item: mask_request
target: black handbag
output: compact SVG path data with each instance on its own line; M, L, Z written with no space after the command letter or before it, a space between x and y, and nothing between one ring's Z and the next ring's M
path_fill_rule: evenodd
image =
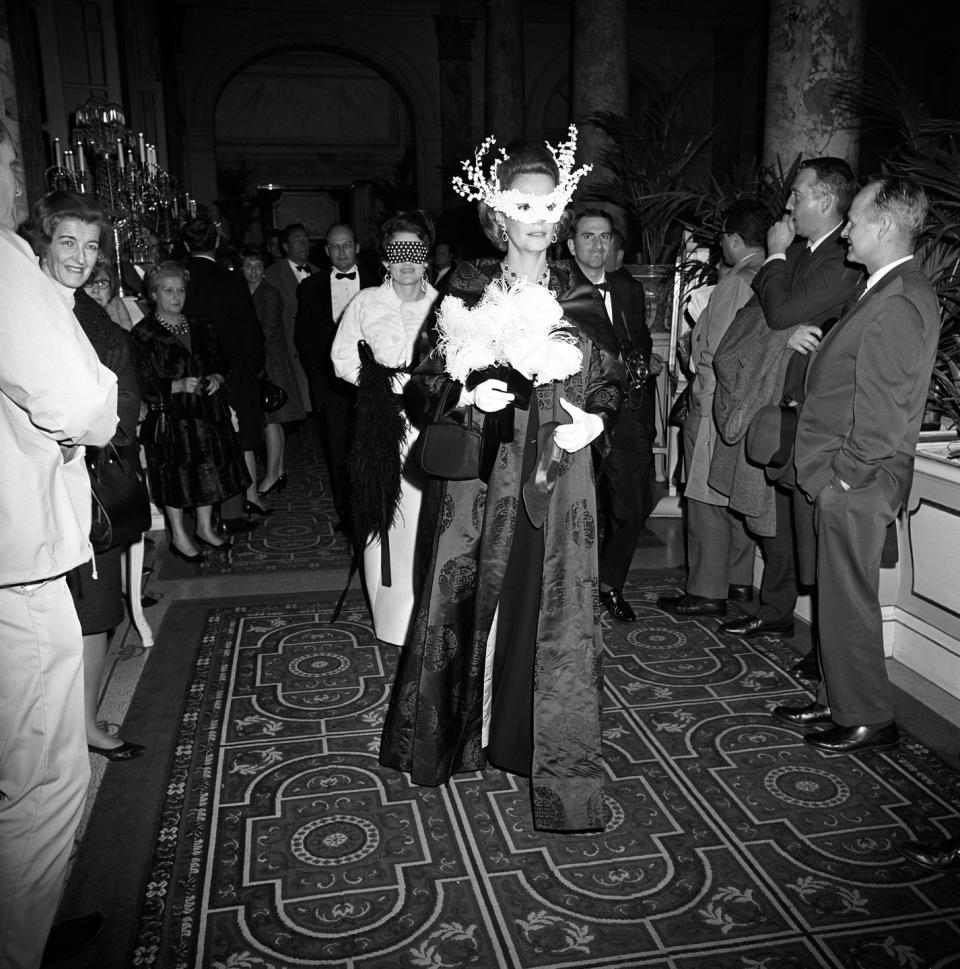
M267 413L272 413L281 408L287 403L288 397L287 393L283 388L271 381L267 375L263 374L260 379L260 401L262 410Z
M449 480L471 480L479 477L482 436L482 431L472 425L472 406L445 414L448 397L452 389L461 387L457 381L449 381L442 393L432 421L421 431L417 444L417 459L423 469L431 476Z
M682 426L686 420L690 410L691 396L691 384L688 383L677 397L673 403L668 414L668 424L675 426Z
M165 443L168 439L168 428L167 415L162 403L150 404L150 409L140 424L137 435L138 441L141 445L159 445Z
M137 539L150 528L151 518L149 496L141 476L119 453L114 445L110 444L103 448L87 447L86 460L92 495L92 515L90 541L95 552L102 552Z

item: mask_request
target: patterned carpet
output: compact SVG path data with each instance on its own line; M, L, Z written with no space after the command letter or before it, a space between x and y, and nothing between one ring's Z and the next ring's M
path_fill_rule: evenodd
M139 930L124 964L157 969L287 969L304 965L357 969L600 969L784 969L960 966L960 895L956 878L923 872L901 859L894 847L899 840L960 831L960 780L914 740L891 752L827 757L802 744L800 733L771 719L769 710L784 699L803 699L803 686L784 671L796 656L776 640L720 641L711 622L674 621L652 605L672 580L644 577L626 589L640 621L606 629L606 829L602 835L548 835L532 831L526 781L493 770L460 776L445 789L416 788L377 764L379 733L397 652L374 640L361 599L353 595L336 627L327 624L330 600L221 604L197 611L189 634L177 633L189 681L162 799L156 852L143 883ZM148 694L166 676L160 660L143 673Z
M310 418L288 433L286 455L288 484L282 493L269 495L263 503L275 511L254 530L235 536L233 550L227 555L209 553L199 567L179 561L166 552L161 555L161 579L171 579L218 575L348 568L351 560L351 550L348 541L333 528L337 520L332 501L328 477L315 422Z

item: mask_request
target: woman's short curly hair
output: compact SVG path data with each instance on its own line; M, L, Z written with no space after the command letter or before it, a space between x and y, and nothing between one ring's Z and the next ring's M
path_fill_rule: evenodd
M168 276L177 276L181 278L186 286L189 281L190 275L187 269L181 264L175 261L170 260L161 262L152 266L147 270L144 282L147 295L149 300L155 302L156 293L162 278Z
M381 256L385 255L386 247L394 236L401 232L413 233L431 249L434 239L434 228L432 219L421 210L410 210L398 213L385 221L381 227L379 237Z
M244 245L235 252L234 261L236 268L240 269L245 261L250 260L256 260L266 265L267 259L263 250L261 247L252 245Z
M21 230L38 257L42 257L49 247L58 226L66 220L73 219L89 225L96 225L100 230L101 245L104 240L106 221L102 210L88 195L62 190L48 193L34 204L31 218Z
M505 159L501 161L497 169L501 190L509 190L518 177L527 174L541 174L549 176L556 186L559 181L559 169L551 152L543 145L525 145L512 150ZM502 251L506 251L507 245L502 237L503 232L495 210L482 201L479 205L479 216L482 229L492 244ZM558 238L562 235L570 216L566 210L557 224Z

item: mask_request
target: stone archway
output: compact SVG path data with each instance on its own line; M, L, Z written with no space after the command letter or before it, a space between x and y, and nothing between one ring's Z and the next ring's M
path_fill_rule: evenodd
M240 31L233 23L206 20L201 27L204 32L216 31L220 42L212 54L208 47L202 59L193 59L187 42L182 63L186 110L184 145L185 180L192 194L202 201L217 196L216 168L217 162L216 122L217 107L230 82L249 67L286 51L315 52L361 65L367 77L379 76L405 107L414 164L414 182L421 205L427 208L439 208L440 192L437 174L440 156L440 122L436 86L422 66L434 56L429 37L422 38L423 52L390 42L388 26L375 29L375 17L369 30L357 30L356 21L344 17L340 23L327 16L321 32L315 23L294 24L286 20L280 27L269 19Z

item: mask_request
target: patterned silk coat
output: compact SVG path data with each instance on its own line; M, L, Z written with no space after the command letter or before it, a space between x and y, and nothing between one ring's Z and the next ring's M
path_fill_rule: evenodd
M453 773L482 769L487 761L481 743L484 659L497 602L515 591L502 586L518 515L524 514L521 476L528 412L517 408L513 441L500 444L488 485L479 480L431 482L421 514L419 547L422 583L413 629L403 650L384 727L380 763L410 773L414 784L443 785ZM535 651L531 793L535 827L548 830L594 830L603 828L601 727L602 639L598 616L597 516L591 447L564 455L543 526L545 546ZM566 419L559 397L601 416L608 432L618 413L622 370L616 359L617 344L595 288L574 286L566 269L552 265L550 287L579 333L585 364L574 376L537 388L529 405L538 407L540 423ZM497 262L458 265L450 285L450 293L474 304L500 270ZM447 380L442 359L432 353L410 381L434 403ZM606 447L608 435L603 433L594 446Z

